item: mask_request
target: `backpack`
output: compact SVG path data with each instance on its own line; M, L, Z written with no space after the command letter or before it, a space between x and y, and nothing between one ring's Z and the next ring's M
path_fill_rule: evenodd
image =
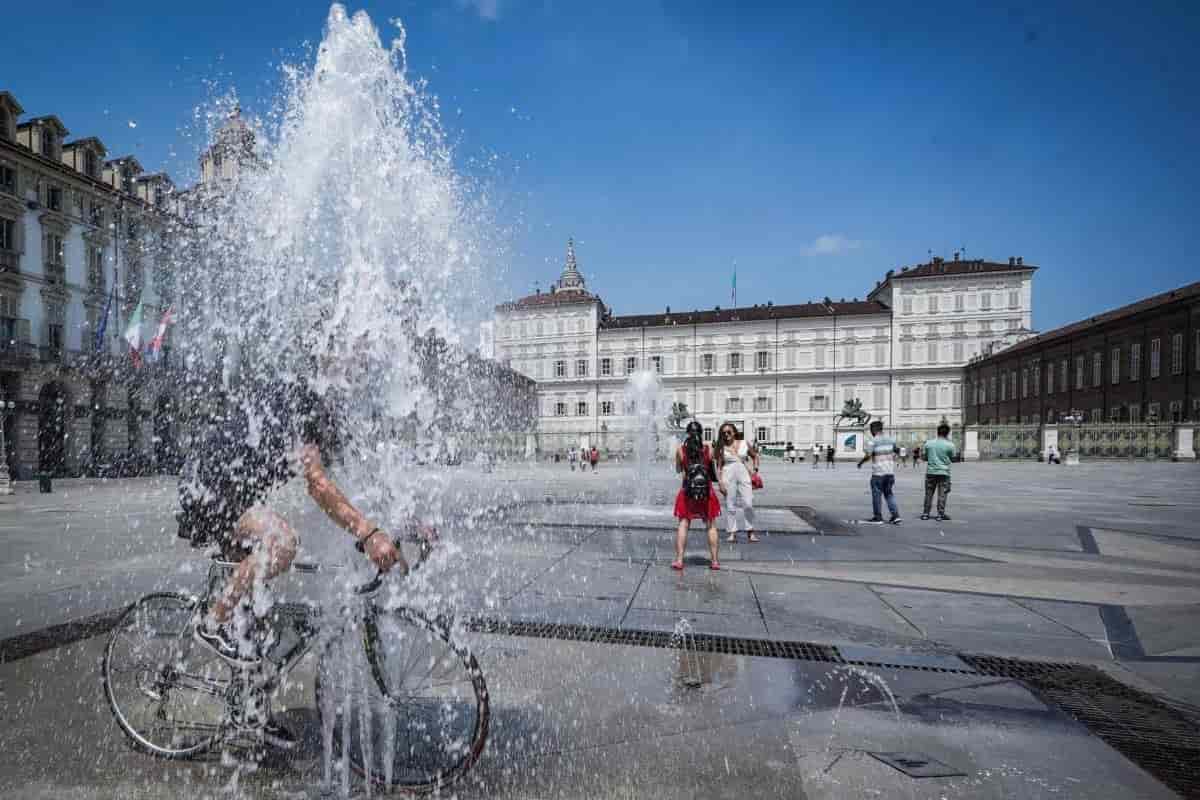
M711 491L711 481L708 466L703 458L699 463L688 463L686 447L683 452L683 457L685 466L683 482L683 491L688 498L694 500L707 500Z

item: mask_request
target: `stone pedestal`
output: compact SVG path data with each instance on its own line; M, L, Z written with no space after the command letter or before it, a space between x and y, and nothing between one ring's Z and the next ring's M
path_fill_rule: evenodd
M980 457L978 442L979 442L979 434L977 429L973 427L969 427L964 430L964 443L962 456L964 461L978 461Z
M1050 448L1053 447L1055 451L1061 455L1061 451L1058 446L1058 430L1057 425L1049 424L1042 427L1041 444L1040 452L1042 461L1047 461L1049 457Z
M849 428L842 428L835 431L836 443L836 450L835 457L839 460L860 460L865 451L865 439L868 435L865 429L861 427L851 427Z
M1175 428L1172 445L1172 459L1178 461L1196 461L1195 444L1195 435L1196 425L1192 423L1180 423Z

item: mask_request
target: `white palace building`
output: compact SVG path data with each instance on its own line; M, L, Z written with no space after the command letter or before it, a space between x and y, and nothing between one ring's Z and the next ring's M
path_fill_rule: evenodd
M707 438L722 421L732 421L756 442L791 442L800 451L834 443L843 457L859 450L862 437L842 436L835 442L834 418L846 400L859 399L865 409L894 430L930 428L944 418L957 426L962 422L963 367L973 358L1031 335L1032 279L1036 268L1015 257L1005 262L935 258L929 263L888 271L863 300L837 300L698 310L665 309L662 313L618 316L588 290L577 264L573 243L568 242L565 268L552 288L495 307L494 357L537 382L541 450L596 445L603 450L627 450L634 418L625 414L624 389L628 375L645 368L660 374L666 401L683 403L705 427Z

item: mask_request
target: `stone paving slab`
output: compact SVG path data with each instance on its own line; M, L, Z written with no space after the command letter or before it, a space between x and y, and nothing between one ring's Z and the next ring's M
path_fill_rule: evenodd
M513 519L520 522L540 525L630 528L673 530L677 521L673 516L673 508L668 505L649 507L619 504L555 503L529 506L514 514ZM779 533L818 533L809 523L790 510L773 508L757 510L756 527Z

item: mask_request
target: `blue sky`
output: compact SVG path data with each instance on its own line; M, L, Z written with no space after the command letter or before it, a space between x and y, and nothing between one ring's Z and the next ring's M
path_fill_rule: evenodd
M857 5L843 10L775 3L632 2L590 3L508 0L400 0L362 4L378 24L399 17L407 28L410 72L429 81L463 170L485 175L499 201L495 222L511 245L505 284L514 295L557 277L567 236L573 236L588 283L619 313L729 305L730 274L737 263L739 304L863 296L888 269L965 248L966 256L1002 260L1014 254L1042 267L1035 280L1035 326L1045 329L1199 278L1200 138L1200 12L1187 2L1130 4L1009 4L987 9L961 3ZM278 84L278 63L305 58L304 42L318 42L328 5L291 0L189 3L167 13L162 3L97 1L7 14L10 31L0 55L0 87L13 91L30 115L56 112L75 135L98 135L114 154L134 153L145 166L188 178L197 148L193 111L210 96L209 85L236 89L249 111L266 110Z

